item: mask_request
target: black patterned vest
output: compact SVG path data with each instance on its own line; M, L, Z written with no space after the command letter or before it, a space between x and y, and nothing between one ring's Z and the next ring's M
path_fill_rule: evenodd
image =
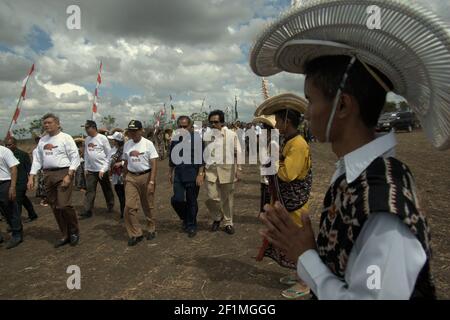
M348 184L344 173L329 188L324 200L324 211L322 212L317 242L318 251L321 259L336 276L344 280L348 259L353 246L368 217L371 213L384 212L395 214L407 226L420 242L427 256L427 261L419 275L411 298L435 298L435 288L432 280L429 261L431 257L430 236L427 220L420 208L413 177L407 166L395 158L383 158L379 157L373 161L365 171L354 181Z

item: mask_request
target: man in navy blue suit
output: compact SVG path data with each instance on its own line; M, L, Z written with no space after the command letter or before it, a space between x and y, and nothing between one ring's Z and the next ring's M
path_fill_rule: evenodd
M198 206L197 199L200 187L204 181L203 151L204 147L201 136L193 130L192 120L187 116L180 116L177 121L178 129L174 135L171 142L169 152L169 164L170 168L169 175L169 179L173 186L174 195L171 199L171 204L174 209L182 221L183 231L187 232L190 239L196 235L197 227L197 218ZM183 154L184 151L190 151L190 154Z

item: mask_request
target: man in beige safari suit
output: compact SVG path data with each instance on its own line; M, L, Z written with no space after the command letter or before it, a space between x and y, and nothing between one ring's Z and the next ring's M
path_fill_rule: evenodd
M234 234L233 220L234 198L235 166L236 166L235 157L235 151L240 152L240 145L236 133L230 130L224 126L224 113L220 110L215 110L210 113L208 118L211 128L205 133L204 138L207 145L205 152L206 159L205 172L206 186L208 198L206 205L211 215L213 222L211 229L213 232L218 231L222 220L224 223L224 231L229 234ZM214 144L221 148L213 148Z

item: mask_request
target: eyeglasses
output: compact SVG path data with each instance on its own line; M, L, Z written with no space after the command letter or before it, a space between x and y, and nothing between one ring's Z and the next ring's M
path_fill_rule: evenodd
M188 127L188 125L179 125L178 128L183 129L187 129Z
M209 121L210 124L219 124L222 122L218 121Z

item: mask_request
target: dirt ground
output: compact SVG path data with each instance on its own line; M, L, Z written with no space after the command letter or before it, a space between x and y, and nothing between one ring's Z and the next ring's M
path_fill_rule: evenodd
M24 224L24 243L12 250L7 250L0 244L0 299L282 299L280 293L285 287L277 281L288 272L267 259L258 263L254 259L261 241L258 231L261 225L257 218L259 203L259 186L258 167L245 165L235 195L235 235L231 236L223 232L211 233L209 229L210 221L204 202L207 193L202 189L199 198L199 231L196 237L191 239L181 232L179 220L170 206L171 188L166 178L168 171L167 160L159 163L155 214L158 222L156 239L149 241L145 240L134 247L127 247L127 238L123 222L119 221L118 212L109 215L106 211L104 199L100 189L96 201L95 217L80 221L81 241L79 246L54 249L53 244L59 235L55 220L49 208L39 207L38 200L31 194L40 218L31 224ZM411 133L398 133L398 158L408 164L415 175L423 206L428 216L432 231L433 260L432 267L440 299L450 299L450 243L447 238L450 227L449 203L450 177L450 151L438 152L429 145L421 131ZM314 171L311 212L313 223L317 226L320 213L321 202L334 168L335 157L328 146L314 143L312 147ZM81 290L67 290L66 283L68 276L66 270L69 265L78 265L81 270ZM80 213L84 193L76 191L72 202ZM6 224L4 220L0 224L0 229L5 236Z

